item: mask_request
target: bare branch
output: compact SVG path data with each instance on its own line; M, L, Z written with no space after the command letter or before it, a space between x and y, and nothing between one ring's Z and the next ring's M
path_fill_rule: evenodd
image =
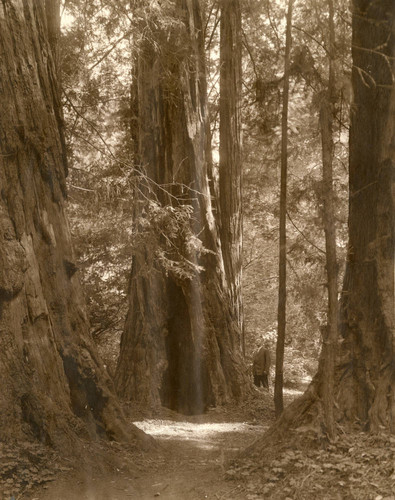
M92 189L85 188L71 184L70 183L70 187L71 187L78 190L89 192L96 192L96 190L92 190Z
M322 249L313 243L296 225L290 216L290 215L287 209L287 216L291 223L298 232L302 235L305 240L317 250L324 255L326 255L326 252Z
M254 60L250 46L245 32L243 28L242 30L242 34L244 39L244 45L250 57L250 59L252 63L254 72L257 79L258 79L258 77L255 60Z
M110 47L103 55L103 56L98 59L88 70L90 72L97 66L105 59L109 56L109 55L117 46L120 42L127 38L130 34L130 32L127 32L121 37L113 43Z
M218 6L215 15L215 21L213 29L209 39L206 45L205 50L207 51L210 47L216 31L218 24L220 20L220 16L218 16L219 8L219 4Z
M357 70L359 74L364 85L369 88L376 87L376 82L372 76L367 72L361 68L357 66L354 65L353 67ZM364 76L365 75L366 75L373 85L369 85Z
M323 43L318 40L312 35L308 32L302 28L295 25L292 25L292 28L303 33L310 38L315 42L324 50L327 55L329 55L329 52Z

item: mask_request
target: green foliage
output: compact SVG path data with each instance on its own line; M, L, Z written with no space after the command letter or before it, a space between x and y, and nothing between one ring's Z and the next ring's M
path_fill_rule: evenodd
M71 217L72 232L86 297L89 309L92 332L97 341L109 329L115 334L120 334L126 312L126 299L128 274L132 251L131 228L132 220L126 209L123 215L116 211L110 202L100 204L94 199L95 193L89 193L84 200L91 199L91 208L85 205L85 210L81 211L81 204L75 201L69 204L69 213Z
M321 149L318 122L318 109L327 78L326 57L327 34L325 13L312 1L295 6L289 113L289 147L288 212L287 228L288 236L287 334L284 375L286 380L293 382L300 376L311 375L312 364L306 360L317 360L321 342L320 328L326 321L325 242L323 228ZM278 234L280 139L280 123L284 42L284 10L272 2L250 2L246 3L244 19L245 52L243 117L245 130L244 140L244 294L247 351L248 355L255 346L255 339L266 338L270 342L277 325ZM348 13L342 1L337 3L337 83L338 93L336 97L337 122L334 164L335 178L337 237L340 278L344 268L347 240L348 146L347 117L349 102L346 92L349 69L350 29L347 25Z
M141 254L149 257L148 261L152 263L146 271L150 272L156 267L160 266L166 275L170 274L178 280L191 279L204 269L198 263L199 256L209 252L203 245L200 239L193 232L191 228L194 210L191 205L182 205L174 206L170 205L162 206L157 202L150 200L145 203L140 216L134 221L133 240L133 255Z
M66 136L69 152L69 175L68 179L69 197L68 210L81 277L88 307L92 333L102 350L103 358L110 369L114 369L118 353L118 344L126 314L128 275L131 263L134 186L134 145L131 132L133 125L129 76L132 57L133 23L128 19L130 2L111 2L91 0L87 2L65 1L64 20L61 43L61 63Z

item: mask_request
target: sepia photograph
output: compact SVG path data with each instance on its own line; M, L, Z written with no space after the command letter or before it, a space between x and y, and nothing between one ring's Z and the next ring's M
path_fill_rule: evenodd
M0 0L0 500L395 500L395 0Z

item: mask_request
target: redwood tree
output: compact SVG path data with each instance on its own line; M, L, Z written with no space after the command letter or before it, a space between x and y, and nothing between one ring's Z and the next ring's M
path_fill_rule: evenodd
M241 288L242 282L242 175L241 142L241 106L242 62L241 52L242 42L241 19L241 10L239 0L221 0L220 40L220 88L219 111L220 120L219 131L220 136L219 153L219 195L220 217L220 235L226 276L231 297L231 301L235 317L238 323L242 334L241 345L244 352L243 323L243 312Z
M207 113L205 64L201 10L199 0L177 0L149 13L144 31L146 37L140 49L138 73L138 91L139 149L140 163L136 196L136 238L143 238L134 255L129 290L129 310L121 343L120 356L115 378L118 391L122 397L139 401L147 405L163 405L183 413L199 413L209 405L219 404L244 395L247 380L239 345L239 326L233 316L220 253L216 225L213 215L207 176ZM150 237L147 228L153 229Z
M394 209L395 129L395 5L392 0L382 0L375 2L364 0L353 0L353 33L352 42L353 70L352 79L354 98L351 116L350 153L349 251L341 303L341 332L343 340L341 352L338 403L342 413L349 418L357 418L368 428L377 429L381 426L395 430L395 370L394 243L395 217Z
M59 16L45 9L53 3L42 0L8 0L0 5L0 110L0 338L0 440L31 438L66 449L76 432L84 436L104 435L110 438L133 439L143 434L135 428L125 431L122 413L110 389L111 383L91 341L66 218L64 212L66 165L61 112L54 53Z

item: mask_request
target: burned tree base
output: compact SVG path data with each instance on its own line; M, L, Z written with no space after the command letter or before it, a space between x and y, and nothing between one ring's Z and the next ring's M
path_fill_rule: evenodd
M201 283L198 278L186 282L181 285L171 278L162 276L159 280L157 272L155 280L138 277L135 281L135 286L151 290L154 296L150 299L137 291L133 292L134 302L129 314L121 347L121 355L116 374L115 381L120 397L132 401L149 410L163 406L180 413L190 415L203 413L211 406L217 406L232 402L239 402L251 392L251 382L248 378L239 347L238 327L225 307L219 287L213 283L210 287ZM149 311L151 315L146 314L144 322L138 311Z

